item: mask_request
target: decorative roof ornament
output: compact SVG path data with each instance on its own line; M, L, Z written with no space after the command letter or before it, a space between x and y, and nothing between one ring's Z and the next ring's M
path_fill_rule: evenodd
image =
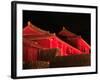
M53 33L53 35L56 35L56 33Z
M43 30L32 24L31 21L28 21L27 23L28 27L31 27L31 29L36 31L42 34L46 34L50 35L50 32L48 31ZM25 28L24 27L24 29L25 29Z
M66 30L67 29L63 26L62 30Z
M32 24L29 20L27 24L29 25L27 26L30 26L31 28Z

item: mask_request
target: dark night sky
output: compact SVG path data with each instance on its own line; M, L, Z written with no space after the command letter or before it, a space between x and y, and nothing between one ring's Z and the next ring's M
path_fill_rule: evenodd
M62 30L62 27L65 26L66 28L67 29L72 32L78 35L81 35L84 40L90 44L90 33L91 35L90 30L91 32L90 28L91 24L90 26L90 19L91 21L90 16L91 16L90 14L74 13L65 13L55 12L51 12L35 11L25 11L24 9L23 14L23 24L24 28L26 26L28 21L31 21L32 23L33 24L40 28L44 30L50 31L51 33L55 33L53 32L57 33Z

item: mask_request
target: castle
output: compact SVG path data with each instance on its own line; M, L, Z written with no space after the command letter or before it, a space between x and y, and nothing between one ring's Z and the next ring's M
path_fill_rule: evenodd
M42 50L42 52L45 51L43 52L50 50L51 50L51 55L52 53L52 50L55 50L55 53L52 54L55 54L55 56L65 56L79 54L90 54L91 48L90 50L90 46L82 37L75 34L69 31L65 28L63 26L63 28L59 33L58 35L60 36L60 38L57 36L56 35L55 33L51 33L47 31L41 29L34 25L29 21L27 26L23 29L23 60L24 62L28 62L33 61L33 62L38 60L39 58L39 54Z

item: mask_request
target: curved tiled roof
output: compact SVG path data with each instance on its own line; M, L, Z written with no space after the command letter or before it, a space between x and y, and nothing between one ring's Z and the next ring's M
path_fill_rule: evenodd
M47 31L41 29L32 24L29 20L28 22L28 24L23 30L23 34L26 35L32 35L30 34L35 35L49 35L51 34Z
M59 33L59 35L61 35L65 36L66 35L68 37L75 37L79 36L71 32L64 27L63 28Z

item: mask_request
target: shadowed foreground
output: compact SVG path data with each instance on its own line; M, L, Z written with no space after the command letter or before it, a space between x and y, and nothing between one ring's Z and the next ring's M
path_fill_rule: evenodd
M50 54L48 58L48 55L44 56L45 55L41 56L41 57L38 61L26 63L23 64L23 69L38 69L47 68L51 68L66 67L73 67L86 66L90 66L91 65L90 62L91 64L90 54L76 54L76 55L62 56L55 56L55 57L51 55L50 57Z

